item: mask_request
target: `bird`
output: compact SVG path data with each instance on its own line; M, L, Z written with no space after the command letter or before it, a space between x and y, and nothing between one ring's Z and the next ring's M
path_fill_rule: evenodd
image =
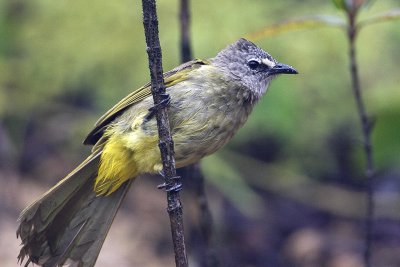
M87 145L93 145L90 155L68 175L21 212L18 222L17 236L22 242L18 258L19 262L33 263L45 267L65 265L87 267L94 266L104 241L121 203L135 178L146 173L158 173L163 170L158 143L159 139L151 94L150 82L125 97L102 116L95 124L83 143ZM175 154L176 167L180 168L196 162L202 158L215 152L225 145L245 123L255 105L266 92L271 80L282 74L297 74L298 72L291 66L278 62L268 53L249 40L241 38L220 51L215 57L205 60L196 59L183 64L164 74L166 92L169 96L168 113Z

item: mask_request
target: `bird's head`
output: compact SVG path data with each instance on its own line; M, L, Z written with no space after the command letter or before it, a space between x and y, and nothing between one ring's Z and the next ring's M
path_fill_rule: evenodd
M248 40L241 38L218 53L211 61L214 64L233 77L232 78L241 82L252 91L257 97L261 97L265 92L271 80L279 74L297 74L298 72L291 66L277 62L272 56Z

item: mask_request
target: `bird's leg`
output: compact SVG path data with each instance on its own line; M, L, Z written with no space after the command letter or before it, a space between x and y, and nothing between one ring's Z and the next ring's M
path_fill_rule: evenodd
M180 181L181 177L179 176L173 176L175 177L171 177L171 179L177 181L175 184L174 182L172 186L168 186L168 188L167 189L167 184L165 182L157 186L158 189L163 189L167 192L173 191L177 192L181 190L182 188L182 183ZM164 179L165 177L165 175L163 171L160 171L159 173Z
M165 93L161 93L163 94L160 94L161 100L160 102L152 107L147 111L149 111L145 117L144 120L146 122L150 120L154 117L156 113L159 109L167 107L170 103L171 99L169 94Z

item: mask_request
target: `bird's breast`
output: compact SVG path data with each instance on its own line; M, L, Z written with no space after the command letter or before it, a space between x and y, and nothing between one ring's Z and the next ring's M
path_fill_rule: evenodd
M228 84L223 84L219 89L206 83L200 84L189 84L181 84L186 89L180 90L171 90L170 122L173 135L176 161L177 167L181 167L197 161L203 157L212 154L226 144L246 121L253 105L245 91L242 87Z

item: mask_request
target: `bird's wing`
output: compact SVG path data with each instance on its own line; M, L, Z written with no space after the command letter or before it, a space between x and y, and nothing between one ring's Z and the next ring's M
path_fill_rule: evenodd
M139 89L134 91L127 96L119 102L102 116L101 116L85 139L83 143L85 144L92 145L96 144L101 138L104 131L110 123L124 111L128 108L143 100L151 95L151 87L150 82ZM199 68L202 65L207 65L208 62L201 60L194 60L189 62L188 62L181 65L168 72L164 73L164 81L166 88L170 87L174 85L187 79L188 75L191 70Z

